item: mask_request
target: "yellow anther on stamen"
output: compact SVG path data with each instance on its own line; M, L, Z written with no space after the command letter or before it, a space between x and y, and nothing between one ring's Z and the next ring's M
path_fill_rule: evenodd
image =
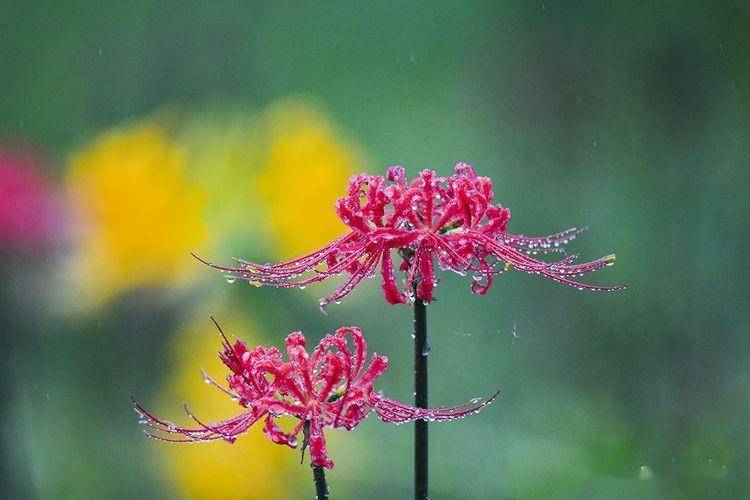
M616 255L614 254L609 254L603 258L605 262L605 266L611 266L615 264L616 259Z

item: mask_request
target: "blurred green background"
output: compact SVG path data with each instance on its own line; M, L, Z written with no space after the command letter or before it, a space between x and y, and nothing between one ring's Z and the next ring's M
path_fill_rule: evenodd
M444 273L429 313L431 341L431 402L444 405L503 389L497 403L471 419L431 426L432 498L741 498L750 490L749 288L741 248L748 247L750 156L750 8L746 2L523 2L337 3L4 1L0 7L0 163L2 177L0 260L2 478L0 498L312 498L310 471L297 454L268 443L256 432L235 443L175 447L145 439L129 406L129 394L179 421L183 399L208 420L232 416L237 411L201 381L200 366L223 378L214 355L220 344L207 318L210 313L248 342L280 345L287 332L301 328L312 340L339 326L356 323L368 334L371 348L392 358L380 385L394 399L411 400L411 310L386 304L374 279L323 317L316 306L328 286L283 291L229 284L191 259L189 250L223 262L234 256L267 261L307 252L342 232L331 206L353 172L383 173L388 165L403 164L411 174L428 166L447 176L459 160L494 178L496 199L514 211L509 230L538 236L579 224L591 229L571 246L589 259L617 251L618 265L591 277L598 283L630 282L629 290L611 295L583 292L519 273L505 273L485 297L471 296L465 279ZM390 427L371 417L354 432L328 432L335 470L328 474L334 498L408 498L411 494L411 426Z

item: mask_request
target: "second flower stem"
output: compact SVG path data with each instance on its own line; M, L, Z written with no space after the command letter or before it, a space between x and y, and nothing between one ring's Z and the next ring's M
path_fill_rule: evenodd
M430 350L427 334L426 304L420 299L415 297L414 308L414 388L415 406L419 408L428 408L428 357ZM414 458L415 500L428 500L428 421L418 419L415 423L415 454Z

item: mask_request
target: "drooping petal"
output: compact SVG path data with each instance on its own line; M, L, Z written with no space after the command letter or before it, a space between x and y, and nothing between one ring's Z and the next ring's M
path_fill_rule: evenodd
M435 285L435 281L433 257L433 251L431 245L426 245L426 249L421 253L419 262L418 262L420 277L418 289L418 299L428 302L431 302L433 298L433 290Z
M394 269L390 253L390 250L384 250L381 263L382 285L385 298L390 304L404 303L407 299L405 295L400 292L396 283L394 275Z
M263 431L266 436L273 442L276 444L285 445L295 449L297 445L297 438L296 434L288 434L283 432L273 420L269 414L265 420Z

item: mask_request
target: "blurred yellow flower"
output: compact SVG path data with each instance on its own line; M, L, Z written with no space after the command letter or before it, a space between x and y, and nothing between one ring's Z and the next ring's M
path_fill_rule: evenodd
M86 295L78 303L91 306L101 305L119 293L134 286L153 285L180 286L202 268L188 255L192 251L207 256L229 252L233 255L260 254L284 257L302 253L345 232L345 228L334 213L334 202L344 191L347 180L361 157L358 148L344 138L320 109L304 99L282 100L256 115L233 107L183 114L166 129L164 120L153 118L113 129L98 136L72 156L66 183L84 222L72 271Z
M334 201L345 193L346 183L354 168L361 164L361 155L357 147L345 140L318 108L304 100L295 99L279 102L265 111L263 126L265 153L262 172L257 183L258 193L266 205L267 220L278 243L279 257L289 257L298 255L343 234L347 229L334 213Z
M201 247L207 241L207 232L202 216L204 197L200 189L188 183L185 173L185 156L182 150L175 146L158 122L150 120L144 122L121 127L99 136L72 157L67 185L86 222L77 260L74 268L92 304L100 303L132 285L172 283L180 282L196 267L188 252Z
M299 465L300 455L287 447L274 444L264 436L260 423L231 445L221 440L191 445L174 445L155 442L154 447L159 462L164 467L169 483L179 495L186 498L247 499L289 498L291 493L300 489L303 480L305 485L311 481L309 465ZM176 337L174 355L174 369L167 379L166 389L161 398L160 415L175 415L182 410L180 404L186 400L195 414L204 421L217 421L237 415L239 406L217 389L204 383L200 371L201 366L216 380L222 382L227 371L216 353L220 350L220 337L206 316L185 329ZM235 334L251 346L256 343L251 329L245 321L239 321L234 311L224 322L223 315L217 318L230 338ZM195 425L187 417L172 419L172 421Z

